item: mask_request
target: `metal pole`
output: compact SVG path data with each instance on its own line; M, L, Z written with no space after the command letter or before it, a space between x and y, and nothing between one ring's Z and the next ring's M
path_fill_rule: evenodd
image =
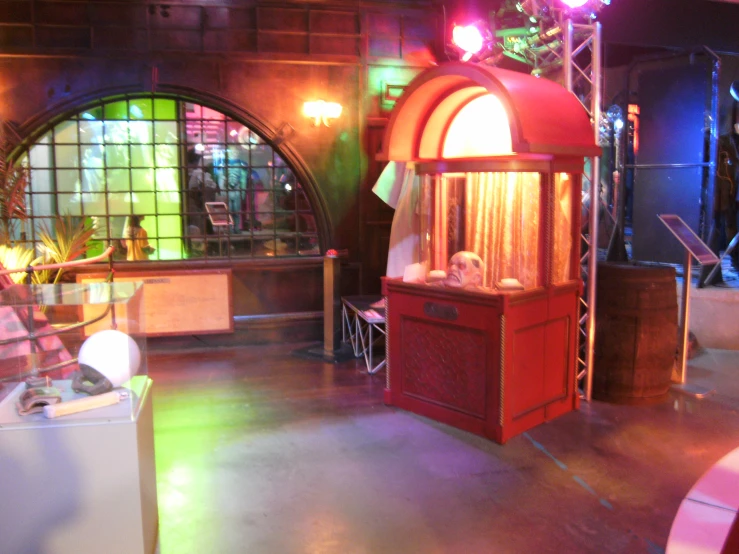
M598 228L600 205L600 157L593 157L591 165L592 175L590 196L591 200L590 217L590 255L588 261L588 306L586 363L587 367L585 394L586 401L590 402L592 397L593 368L596 321L596 299ZM592 81L591 110L594 134L596 144L600 144L600 129L602 94L601 69L601 23L596 23L594 27L592 51Z
M714 198L716 193L715 188L716 175L718 155L718 141L719 137L718 128L718 112L719 80L721 63L720 58L715 52L704 46L704 48L713 59L711 77L710 121L709 130L710 135L709 140L709 160L705 186L705 197L703 225L701 237L704 241L708 242L710 237L711 223L714 218Z
M569 19L563 22L562 28L564 29L563 38L564 42L563 63L565 87L568 91L572 92L573 84L572 52L573 40L573 35L574 33L572 20Z
M341 315L340 280L340 261L338 257L325 255L324 258L324 272L323 276L324 284L324 297L323 301L324 309L324 353L332 354L340 348L337 340L339 336L337 324L339 323Z
M681 337L679 383L685 384L687 379L687 366L689 333L690 297L691 279L691 253L686 249L685 254L682 296L682 306L680 322Z

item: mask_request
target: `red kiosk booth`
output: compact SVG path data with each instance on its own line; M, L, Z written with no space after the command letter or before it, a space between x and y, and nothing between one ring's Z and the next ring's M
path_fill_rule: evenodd
M585 157L600 155L588 115L576 97L553 81L482 65L451 62L423 72L410 83L393 112L383 142L381 159L404 164L415 174L412 197L394 217L414 221L416 258L427 271L446 270L449 258L457 251L471 251L483 258L483 288L471 290L407 282L400 278L382 278L386 305L387 363L386 403L503 443L532 427L577 408L580 403L576 383L579 301L583 288L580 273L581 176ZM522 290L506 290L512 281Z

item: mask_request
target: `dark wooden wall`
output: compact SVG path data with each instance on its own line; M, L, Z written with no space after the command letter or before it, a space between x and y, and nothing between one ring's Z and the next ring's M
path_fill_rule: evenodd
M321 246L349 250L343 289L348 293L379 291L379 277L384 271L391 212L370 191L381 167L374 159L383 126L402 87L435 60L440 50L442 13L436 0L397 2L306 2L174 1L164 4L146 1L0 0L0 118L16 123L25 139L31 140L48 125L94 99L121 92L156 91L181 95L239 117L277 144L303 172L316 211L325 223ZM234 263L234 315L241 316L318 311L322 306L321 260L258 260ZM342 103L344 113L331 127L315 126L301 114L303 102L320 98Z

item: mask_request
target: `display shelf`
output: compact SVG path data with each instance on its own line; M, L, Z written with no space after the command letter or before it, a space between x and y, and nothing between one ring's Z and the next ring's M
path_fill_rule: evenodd
M10 392L4 399L0 400L0 428L16 427L21 428L28 428L42 426L48 427L72 425L83 425L131 421L136 419L141 408L141 400L149 379L145 376L139 375L133 377L130 382L114 390L121 391L127 391L129 395L116 404L51 419L47 419L43 413L37 413L25 415L19 415L16 404L21 395L26 389L25 383L6 383ZM84 393L77 393L72 390L72 381L68 379L52 381L52 386L59 390L63 402L89 397Z
M135 408L118 405L50 420L39 414L27 416L25 422L0 426L0 494L5 506L0 522L0 542L3 552L59 554L99 553L114 554L153 554L156 550L158 522L151 388L152 381L143 375L132 383L132 390L136 393ZM3 419L13 419L14 406L9 396L0 407Z

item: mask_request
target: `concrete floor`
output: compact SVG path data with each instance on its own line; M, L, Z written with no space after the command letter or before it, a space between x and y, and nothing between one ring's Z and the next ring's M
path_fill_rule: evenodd
M298 358L291 352L305 345L277 345L177 353L149 352L149 370L153 380L161 553L166 554L208 553L305 554L663 553L675 512L692 485L712 464L739 445L739 351L705 350L690 362L689 382L717 388L717 393L700 400L674 392L669 401L650 407L619 406L595 402L511 440L503 446L382 404L384 374L367 376L360 361L332 364Z

